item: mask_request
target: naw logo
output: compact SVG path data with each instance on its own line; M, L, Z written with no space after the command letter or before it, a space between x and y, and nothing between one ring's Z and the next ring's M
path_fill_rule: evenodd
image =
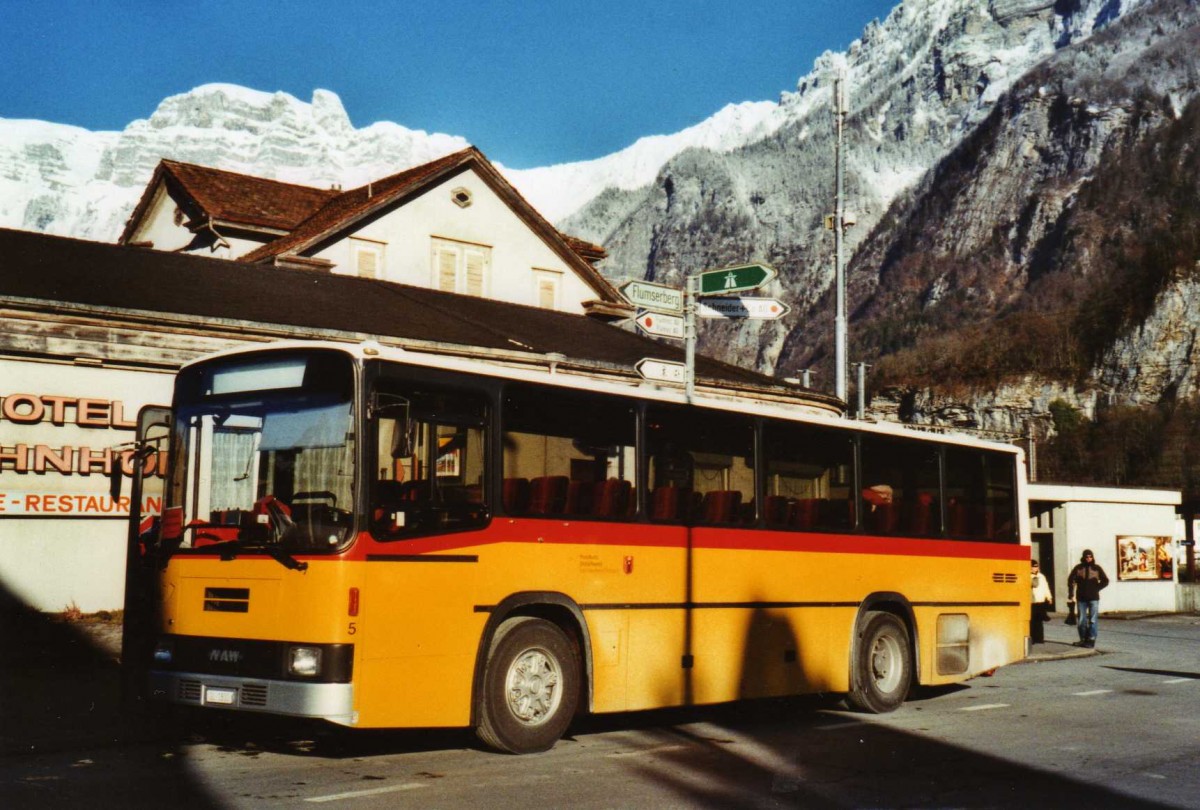
M226 649L211 649L209 653L209 659L210 663L240 663L243 659L243 654L240 650Z

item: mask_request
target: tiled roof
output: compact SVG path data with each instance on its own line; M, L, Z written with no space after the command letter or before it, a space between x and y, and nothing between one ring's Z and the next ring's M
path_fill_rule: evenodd
M351 190L339 193L328 199L302 223L298 223L290 233L241 257L240 261L254 263L301 249L342 226L353 222L358 216L386 203L403 196L405 192L422 186L424 182L464 162L464 158L474 150L464 150Z
M156 169L155 174L130 218L119 241L126 242L131 238L138 222L145 213L160 181L165 181L177 192L191 199L206 217L245 226L290 231L298 226L340 192L334 189L322 189L288 183L186 163L163 159Z
M563 234L563 238L573 251L590 262L600 261L608 256L607 252L605 248L577 237Z
M335 189L321 189L245 175L179 162L163 160L164 167L180 184L189 195L215 219L291 231L341 192Z
M152 312L195 318L292 327L298 330L333 330L388 338L542 354L559 353L573 361L631 368L645 356L680 362L684 351L584 316L345 275L261 266L248 273L244 264L221 259L0 229L0 256L4 257L5 272L0 273L0 298L36 299L80 306ZM737 385L778 388L778 381L754 372L702 357L696 359L698 376Z

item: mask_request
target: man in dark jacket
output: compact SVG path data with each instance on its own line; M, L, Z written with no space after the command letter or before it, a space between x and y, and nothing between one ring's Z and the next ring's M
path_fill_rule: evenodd
M1078 622L1077 627L1080 639L1078 646L1094 648L1098 633L1099 594L1109 583L1106 573L1095 561L1091 549L1085 549L1078 564L1071 571L1068 580L1068 600L1078 602Z

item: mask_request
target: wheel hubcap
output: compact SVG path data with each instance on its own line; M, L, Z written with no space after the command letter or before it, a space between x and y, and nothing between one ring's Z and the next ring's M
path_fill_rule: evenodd
M516 718L527 725L537 725L543 723L555 713L561 701L561 669L557 661L542 649L531 649L523 652L514 660L508 671L506 679L506 692L509 709Z
M877 688L884 693L892 692L899 686L903 673L902 658L898 640L889 636L880 636L876 641L871 651L870 661L871 673Z

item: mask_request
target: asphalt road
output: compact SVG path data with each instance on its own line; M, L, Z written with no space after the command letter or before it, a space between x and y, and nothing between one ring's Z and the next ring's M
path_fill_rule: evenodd
M481 751L467 732L355 733L218 719L169 737L151 725L121 721L94 701L87 710L87 694L114 686L111 670L56 666L47 691L15 708L3 695L0 767L0 807L304 807L312 805L353 808L706 807L1200 807L1200 617L1168 616L1101 623L1099 654L1010 666L961 686L923 692L890 716L863 716L811 699L588 719L547 754L514 758ZM1070 642L1075 631L1058 621L1048 626L1048 640ZM64 692L58 713L36 703ZM1075 653L1072 647L1051 644L1054 650ZM49 727L32 728L40 716ZM14 728L13 716L30 728Z

